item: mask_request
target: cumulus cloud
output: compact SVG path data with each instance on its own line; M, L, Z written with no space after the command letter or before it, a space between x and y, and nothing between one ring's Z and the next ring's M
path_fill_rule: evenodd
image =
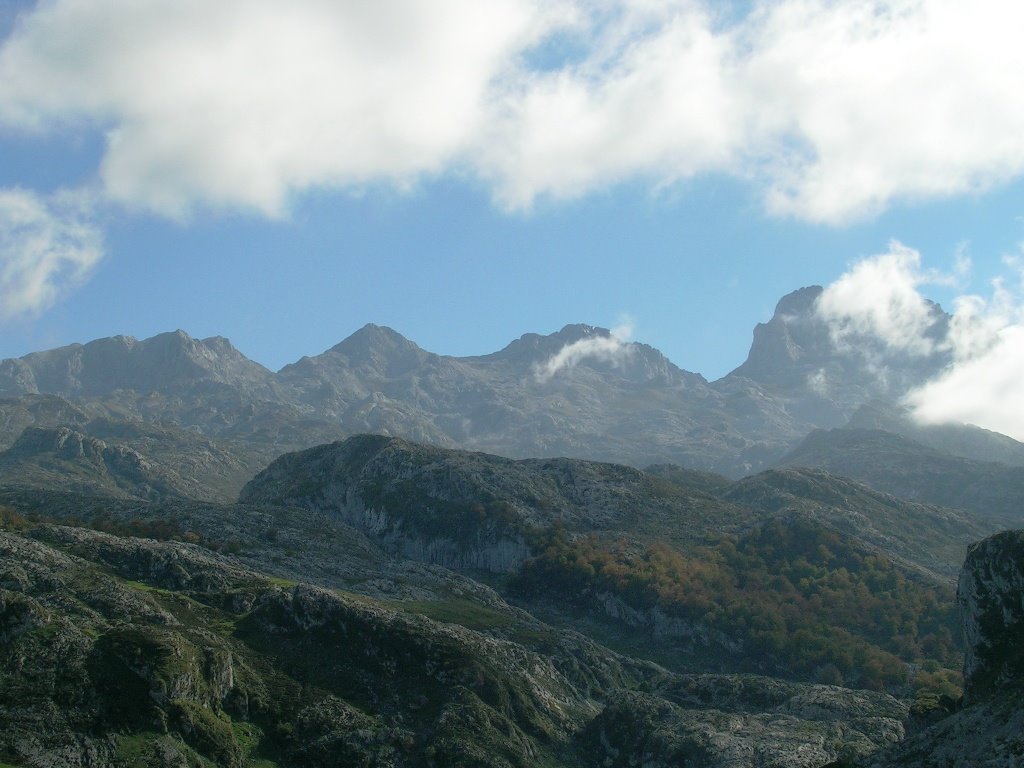
M0 189L0 319L5 320L37 313L49 307L66 291L84 280L103 254L102 237L98 227L91 221L88 202L79 195L61 193L47 199L21 189Z
M860 261L822 292L818 300L816 310L828 323L834 341L842 345L854 344L865 337L879 339L888 347L917 356L928 355L935 351L936 341L927 334L937 321L936 310L918 291L919 285L936 282L936 275L925 273L921 267L921 256L917 251L894 241L888 252Z
M0 113L7 122L29 128L89 124L106 132L107 146L100 173L112 198L179 217L197 204L255 209L272 216L283 213L290 192L319 187L351 188L382 181L402 185L452 164L469 137L480 131L486 87L511 58L543 30L547 16L529 0L438 0L430 3L388 0L369 3L310 0L283 3L272 0L157 0L137 4L123 0L53 0L26 17L0 51Z
M756 3L748 13L708 0L464 0L352 2L321 0L152 0L148 2L49 0L24 17L0 50L0 121L32 130L99 130L108 138L99 174L110 197L177 217L198 206L250 209L280 216L295 193L314 188L360 189L380 182L406 188L425 176L453 172L487 180L500 206L526 209L539 198L569 198L639 178L656 188L706 173L728 173L758 186L771 212L834 224L877 212L895 201L942 197L981 190L1024 174L1024 100L1019 99L1024 4L1007 0L780 0Z
M974 294L957 298L947 341L954 357L953 364L938 377L909 393L906 400L919 420L926 423L967 422L1009 435L1019 440L1024 439L1024 351L1024 272L1018 259L1007 259L1007 266L1013 274L1012 279L1000 278L993 281L991 297L986 298Z
M542 383L548 381L557 374L563 371L570 371L583 360L589 359L619 365L632 354L632 348L629 343L633 334L633 322L626 320L611 330L609 335L591 335L565 345L556 353L535 367L534 374L537 380Z
M483 173L492 179L500 203L511 208L528 207L540 194L567 199L638 175L665 185L707 171L728 170L737 164L737 153L749 133L748 117L731 62L733 46L730 36L714 33L710 14L699 3L637 3L621 4L614 19L597 32L587 26L578 30L589 53L581 60L547 72L518 71L518 77L505 82L504 99L498 102L477 159Z
M907 392L903 399L921 423L970 423L1024 440L1024 413L1019 404L1024 401L1024 269L1019 257L1006 258L1008 275L994 280L989 298L970 293L956 297L948 324L935 324L935 316L919 289L921 285L953 281L955 277L922 269L920 253L894 242L889 252L861 261L823 292L818 309L840 339L855 330L860 339L874 340L899 353L918 355L940 352L951 361L937 376ZM962 271L966 264L961 260L957 268Z

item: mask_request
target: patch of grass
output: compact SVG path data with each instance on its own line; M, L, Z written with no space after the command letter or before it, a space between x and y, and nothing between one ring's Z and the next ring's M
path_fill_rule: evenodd
M113 758L112 765L118 768L159 768L167 763L168 752L177 754L180 758L180 762L175 764L186 765L190 768L214 768L216 764L196 752L177 738L169 735L164 735L149 731L134 734L118 736L117 746Z
M112 764L119 766L144 767L160 765L157 749L158 742L168 740L166 736L153 732L143 732L134 734L119 736Z
M249 768L277 768L276 762L262 755L260 747L264 737L263 731L253 723L236 721L232 721L231 726L233 730L235 739L241 753L243 765Z
M388 602L389 606L406 613L416 613L440 622L457 624L473 630L482 630L507 627L515 624L515 619L507 614L465 599L452 599L443 601L398 601Z
M511 634L510 639L519 644L535 650L547 650L555 647L559 640L559 634L555 631L547 629L524 628L516 628Z
M291 589L300 583L294 580L271 576L266 576L266 581L275 586L287 589Z
M232 721L224 712L216 712L190 700L174 700L171 704L170 713L187 743L202 754L211 758L219 765L238 765L241 758L241 749L236 739Z
M153 593L166 593L167 591L149 585L142 582L132 580L122 579L124 585L137 591Z

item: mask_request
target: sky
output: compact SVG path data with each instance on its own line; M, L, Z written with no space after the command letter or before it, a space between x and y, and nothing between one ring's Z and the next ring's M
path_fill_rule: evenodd
M574 322L629 329L631 338L656 346L679 366L715 380L744 361L754 324L768 320L780 296L806 284L828 285L843 300L830 316L840 329L854 323L904 349L925 296L960 317L947 343L956 365L913 402L924 418L967 420L1024 436L1011 413L1024 377L1020 262L1024 237L1024 101L1020 97L1024 4L1011 0L777 0L765 2L682 0L379 0L373 4L332 0L3 0L0 4L0 358L121 333L142 338L180 327L195 336L227 335L242 352L273 369L328 348L369 322L391 326L426 349L452 355L487 354L526 332L549 333ZM953 407L983 380L986 401Z

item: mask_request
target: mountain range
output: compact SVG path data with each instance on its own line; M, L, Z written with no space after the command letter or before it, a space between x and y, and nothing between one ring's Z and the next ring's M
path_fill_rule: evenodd
M757 325L746 362L716 382L680 368L651 346L617 341L607 329L572 324L551 335L527 334L490 355L454 358L425 351L390 328L368 325L318 356L302 358L275 373L250 360L220 336L198 341L179 330L142 341L120 335L0 361L0 446L10 446L25 426L87 426L96 419L139 421L231 442L240 462L253 468L285 450L303 448L355 433L379 433L442 446L488 451L511 457L562 456L612 461L637 466L670 463L736 478L771 466L814 429L840 427L870 402L893 403L909 387L924 382L945 364L940 353L926 358L897 354L866 342L858 345L837 341L815 308L822 289L810 286L783 297L769 323ZM997 452L996 441L963 439L968 451ZM936 306L937 327L947 318Z

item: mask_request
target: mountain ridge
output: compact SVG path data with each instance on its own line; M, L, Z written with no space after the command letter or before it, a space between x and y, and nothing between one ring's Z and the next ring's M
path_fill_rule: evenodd
M886 353L887 379L880 383L873 362L851 345L838 342L818 310L821 287L811 286L783 296L769 322L758 324L746 362L715 382L679 367L651 345L618 339L611 330L587 324L569 324L550 334L526 333L490 354L459 357L429 352L390 327L369 323L318 355L305 356L273 372L251 361L224 338L194 339L181 331L141 340L118 336L0 361L0 396L56 395L93 415L177 425L216 439L231 438L259 444L259 450L279 453L367 431L450 447L491 452L515 458L560 455L644 466L665 462L737 478L763 469L780 459L814 429L843 426L866 402L900 395L900 388L924 381L939 361ZM947 316L935 305L937 323Z

